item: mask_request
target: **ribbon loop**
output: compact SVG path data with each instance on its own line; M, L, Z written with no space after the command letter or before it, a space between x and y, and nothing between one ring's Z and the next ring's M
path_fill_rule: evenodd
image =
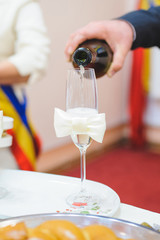
M90 116L77 117L73 115L58 108L55 108L54 115L54 126L56 134L57 137L61 137L68 136L74 134L87 134L93 139L98 142L102 143L104 135L106 128L105 114L103 113L99 114L97 113Z

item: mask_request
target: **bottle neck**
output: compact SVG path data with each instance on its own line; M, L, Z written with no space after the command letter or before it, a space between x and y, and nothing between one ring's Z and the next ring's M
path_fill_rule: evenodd
M79 66L81 65L85 67L86 66L92 61L92 54L90 50L87 48L81 47L79 48L73 53L72 60L74 62Z

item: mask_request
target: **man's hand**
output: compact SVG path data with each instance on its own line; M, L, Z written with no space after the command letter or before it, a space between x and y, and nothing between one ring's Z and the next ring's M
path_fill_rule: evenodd
M100 21L92 22L85 26L77 30L75 33L71 34L65 48L65 54L68 60L69 60L70 56L78 46L78 45L86 40L91 39L102 39L106 41L109 45L113 52L113 61L107 73L108 76L111 77L118 71L122 68L127 54L130 50L132 45L133 39L133 30L129 23L126 22L122 20L111 20L107 21Z

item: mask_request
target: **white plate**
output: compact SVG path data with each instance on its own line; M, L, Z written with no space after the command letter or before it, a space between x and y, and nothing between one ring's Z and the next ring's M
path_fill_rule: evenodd
M12 136L8 134L0 138L0 148L8 147L12 145Z
M3 116L3 129L6 130L14 128L13 127L13 118L5 116Z
M80 212L83 210L76 210L69 207L66 202L66 199L69 194L75 191L75 189L79 187L80 183L80 179L78 178L69 177L50 174L31 172L27 171L15 170L1 170L0 175L0 185L8 190L8 194L4 198L0 199L0 214L8 216L20 216L32 214L46 213L57 212ZM86 183L90 190L95 192L100 195L103 199L104 204L101 209L89 211L88 213L101 215L108 216L113 216L116 212L120 205L120 201L119 197L116 192L107 186L103 184L97 182L86 180Z

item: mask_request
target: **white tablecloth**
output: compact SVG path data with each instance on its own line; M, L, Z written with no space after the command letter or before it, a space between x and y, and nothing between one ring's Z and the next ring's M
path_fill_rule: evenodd
M117 212L113 217L125 220L131 221L136 223L140 223L146 222L153 226L155 224L156 224L160 225L160 214L140 208L126 204L121 203L120 206L119 210Z
M67 187L72 187L74 180L76 183L77 179L69 177L60 176L51 174L29 172L25 171L17 170L1 170L0 175L0 185L8 190L8 195L0 200L0 218L10 217L24 215L40 213L50 213L55 212L55 205L56 203L59 209L63 203L64 194ZM151 225L155 224L155 223L160 225L160 214L136 207L122 203L120 203L118 210L114 213L112 217L126 220L137 223L147 222ZM92 182L90 186L98 186L96 182ZM107 186L100 184L100 188L105 189ZM59 200L55 198L60 194Z

